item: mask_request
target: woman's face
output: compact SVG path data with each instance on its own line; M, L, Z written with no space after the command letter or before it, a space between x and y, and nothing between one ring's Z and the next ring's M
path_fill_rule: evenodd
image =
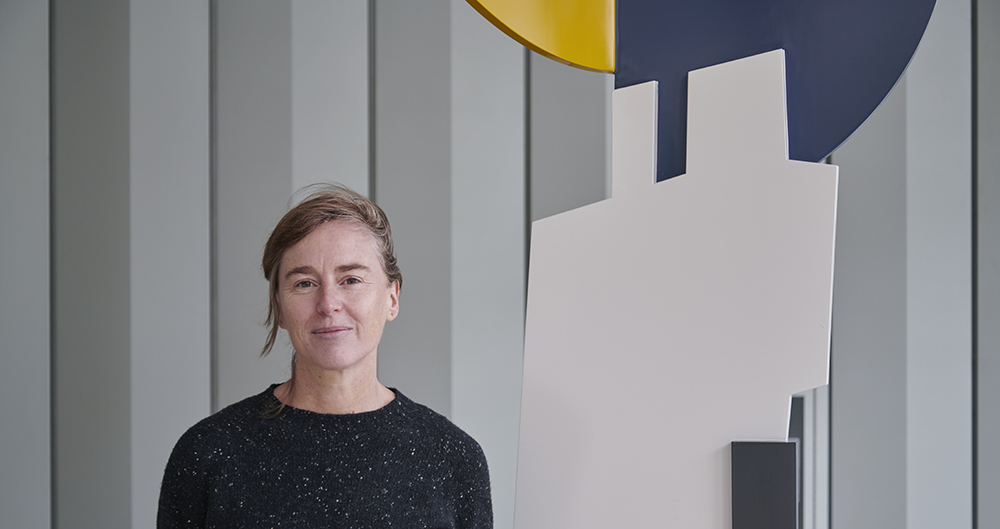
M389 284L378 256L374 237L364 228L345 221L330 221L320 226L284 253L279 268L278 302L280 309L279 326L287 330L296 354L296 369L306 369L319 375L319 371L334 371L345 372L362 365L374 366L377 349L385 323L394 319L398 311L398 283Z

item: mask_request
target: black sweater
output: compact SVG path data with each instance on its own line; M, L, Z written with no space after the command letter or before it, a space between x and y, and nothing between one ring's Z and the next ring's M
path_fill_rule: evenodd
M371 412L348 415L327 415L286 407L276 418L264 418L264 412L276 404L272 388L228 407L194 425L177 442L165 470L159 503L157 528L335 527L352 528L389 527L412 528L492 528L492 511L488 471L480 445L444 417L396 392L396 398L387 406Z

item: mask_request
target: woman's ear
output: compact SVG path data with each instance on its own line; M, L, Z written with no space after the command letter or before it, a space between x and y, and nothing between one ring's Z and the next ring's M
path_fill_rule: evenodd
M398 281L393 281L389 287L389 304L390 302L389 311L387 317L387 321L393 321L399 313L399 297L400 287Z

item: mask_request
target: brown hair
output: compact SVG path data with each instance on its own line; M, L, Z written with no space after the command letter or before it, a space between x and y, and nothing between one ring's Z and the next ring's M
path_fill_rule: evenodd
M372 201L342 185L326 184L317 184L306 188L310 193L304 200L289 210L277 224L264 247L262 266L263 272L269 283L268 310L266 324L271 328L260 356L266 356L273 347L278 333L281 309L278 300L279 267L285 251L300 241L322 224L336 219L353 223L369 231L373 236L383 270L390 284L395 281L402 287L402 277L394 252L390 225L387 217L381 208ZM292 372L294 378L294 358Z

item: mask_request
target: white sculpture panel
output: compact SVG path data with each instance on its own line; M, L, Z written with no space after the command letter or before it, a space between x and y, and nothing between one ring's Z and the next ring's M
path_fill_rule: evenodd
M731 527L729 442L736 440L786 440L791 394L827 383L828 370L837 175L836 166L787 160L783 52L779 50L689 73L687 174L655 184L656 84L650 83L617 90L613 97L613 195L608 200L535 222L532 231L515 521L517 529L544 528L672 527L690 529Z

